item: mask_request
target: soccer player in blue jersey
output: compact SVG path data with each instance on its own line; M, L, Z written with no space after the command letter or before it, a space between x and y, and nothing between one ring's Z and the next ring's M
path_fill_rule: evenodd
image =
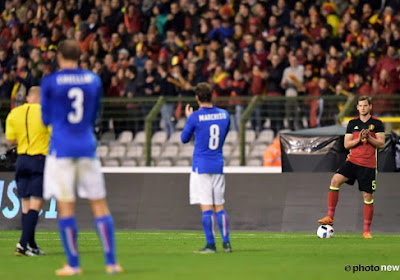
M195 98L199 105L199 110L193 112L193 108L187 105L185 109L187 120L186 125L181 135L181 141L185 143L189 142L194 133L195 139L195 145L193 157L192 171L190 177L190 204L200 204L202 215L202 222L206 240L206 246L195 253L216 253L214 225L214 211L223 241L223 248L225 252L232 252L230 241L230 235L228 215L224 209L225 178L223 172L224 161L222 149L225 139L229 129L230 121L229 112L212 105L212 90L209 84L205 83L199 83L195 90Z
M48 199L54 196L57 200L59 219L59 229L63 247L69 263L55 272L57 276L68 276L82 273L77 245L77 225L74 212L75 206L75 187L79 196L88 199L95 219L95 225L103 246L107 273L123 273L121 266L117 263L115 253L115 236L113 219L107 206L105 184L99 160L96 156L96 141L94 133L94 125L99 112L100 99L102 95L102 86L100 78L93 72L77 68L80 55L80 48L76 41L70 40L63 40L58 47L57 59L60 67L60 71L47 76L42 81L41 87L42 93L42 119L44 124L52 126L49 155L46 159L44 179L44 197Z

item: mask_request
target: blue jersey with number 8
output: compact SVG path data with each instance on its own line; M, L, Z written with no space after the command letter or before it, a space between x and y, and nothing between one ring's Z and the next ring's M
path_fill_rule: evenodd
M195 143L193 158L192 170L200 174L204 173L223 174L223 169L224 161L222 148L227 134L229 130L230 118L227 111L217 107L207 108L209 107L202 107L190 115L180 137L183 143L189 142L194 133Z
M56 157L70 157L74 158L85 157L94 158L96 154L96 139L94 133L94 125L98 114L100 101L102 94L102 85L99 76L90 71L79 69L65 69L47 76L42 79L41 86L42 119L44 124L52 126L52 131L49 154L56 155Z

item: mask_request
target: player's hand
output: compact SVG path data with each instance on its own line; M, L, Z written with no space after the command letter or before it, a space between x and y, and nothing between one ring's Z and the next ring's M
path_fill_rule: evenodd
M370 133L369 129L367 129L364 131L365 137L365 139L368 139L369 137L369 131Z
M190 106L190 104L187 104L185 107L185 114L187 118L193 113L193 107Z
M366 131L366 129L362 129L360 133L360 137L361 141L365 141L369 136L369 132L368 128Z

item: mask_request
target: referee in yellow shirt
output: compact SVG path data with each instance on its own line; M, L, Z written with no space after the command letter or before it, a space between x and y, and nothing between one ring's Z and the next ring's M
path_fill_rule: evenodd
M6 118L6 137L8 145L13 146L17 145L17 150L16 173L15 178L17 186L18 195L22 200L22 234L19 242L16 246L15 254L18 256L36 256L44 253L36 244L34 236L39 213L43 204L43 176L45 157L47 155L50 135L48 128L43 125L41 118L40 91L40 87L31 87L26 98L27 103L13 109Z

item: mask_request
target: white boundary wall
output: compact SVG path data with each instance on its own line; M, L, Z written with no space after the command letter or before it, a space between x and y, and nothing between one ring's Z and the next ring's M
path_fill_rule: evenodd
M191 172L191 167L102 167L102 172L105 173L158 173L185 174ZM282 171L281 167L224 167L224 174L260 174L277 173L281 173Z

